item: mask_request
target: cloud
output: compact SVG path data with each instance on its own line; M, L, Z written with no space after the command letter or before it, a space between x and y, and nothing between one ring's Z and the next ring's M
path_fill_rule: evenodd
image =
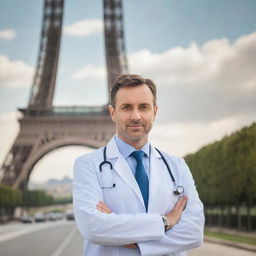
M28 87L31 85L32 81L33 72L33 68L27 65L27 64L20 60L11 61L8 57L2 55L2 57L0 54L0 87Z
M91 35L98 34L96 33L101 33L103 29L103 23L101 20L93 19L86 19L88 20L84 20L78 21L64 28L64 34L69 36L84 37Z
M72 75L72 79L77 80L82 80L87 78L91 78L102 79L102 80L106 78L106 72L105 68L101 67L95 67L95 66L90 64L82 68Z
M161 53L153 53L145 48L128 56L130 69L130 73L137 73L154 80L157 85L159 110L158 120L162 122L169 122L173 123L186 122L211 122L242 115L249 118L255 118L256 100L255 102L256 88L256 76L255 72L256 68L256 33L252 33L241 37L232 43L225 39L219 39L211 40L200 46L192 42L188 48L175 47ZM106 76L104 68L88 65L71 76L75 80L80 80L90 78L100 79L104 80Z
M232 44L226 39L219 39L208 41L200 47L194 42L187 48L178 47L172 48L162 53L153 53L146 49L134 53L129 56L129 62L131 69L131 73L138 73L142 75L153 79L158 86L159 101L160 109L160 120L168 122L206 122L223 119L232 116L241 114L255 117L256 101L255 102L256 88L256 32L248 35L241 37Z
M205 145L221 139L225 136L230 134L235 131L241 129L242 127L251 125L255 120L252 116L250 117L246 117L242 115L238 115L240 116L230 117L223 119L206 123L204 122L193 122L187 123L183 122L171 123L172 122L164 123L156 123L153 128L150 134L150 141L152 141L153 145L166 152L179 156L183 157L189 153L195 152Z
M16 36L16 32L14 30L10 29L6 29L4 30L0 30L0 39L10 40L15 38Z

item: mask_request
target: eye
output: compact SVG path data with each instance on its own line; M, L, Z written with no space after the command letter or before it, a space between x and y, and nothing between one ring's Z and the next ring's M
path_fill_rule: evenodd
M122 108L122 110L127 110L131 107L128 105L124 105L120 108Z
M143 110L150 110L150 106L148 105L142 105L140 108Z

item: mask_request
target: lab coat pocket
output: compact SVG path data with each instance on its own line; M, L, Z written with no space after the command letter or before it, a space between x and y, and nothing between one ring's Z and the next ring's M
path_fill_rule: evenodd
M175 195L173 191L168 191L166 198L166 213L170 212L173 209L179 198L177 195Z

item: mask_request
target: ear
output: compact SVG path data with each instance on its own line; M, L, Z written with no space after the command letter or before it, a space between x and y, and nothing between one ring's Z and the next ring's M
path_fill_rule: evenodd
M116 118L115 108L111 105L109 105L109 111L112 121L115 122Z
M158 110L158 106L156 104L154 107L154 119L153 119L155 122L157 112Z

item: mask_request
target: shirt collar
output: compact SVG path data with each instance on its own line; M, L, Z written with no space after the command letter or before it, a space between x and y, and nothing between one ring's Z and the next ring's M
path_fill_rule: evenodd
M120 138L116 135L114 136L115 140L115 141L120 152L123 156L125 158L126 158L134 151L136 151L136 149L132 146L129 144L125 142ZM147 157L149 157L150 145L148 141L140 150L141 150L145 153Z

